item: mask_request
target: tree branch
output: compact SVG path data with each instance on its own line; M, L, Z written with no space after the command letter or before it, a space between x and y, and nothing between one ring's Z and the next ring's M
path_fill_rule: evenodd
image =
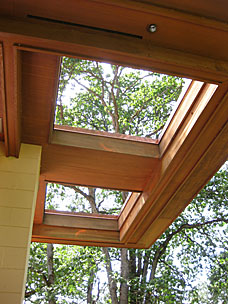
M153 280L155 276L155 272L157 267L158 262L162 255L164 254L169 243L175 235L186 229L191 229L204 227L204 226L222 222L228 223L228 219L224 218L216 218L216 219L200 223L190 224L182 224L179 228L168 235L166 239L159 247L156 251L154 257L152 265L152 268L150 277L150 281L152 281Z
M119 66L115 66L114 76L113 79L111 89L111 94L114 107L114 114L115 112L114 119L115 117L114 122L114 126L113 126L116 133L119 133L119 118L118 107L114 92L114 88L116 81L117 83L117 78Z
M32 290L25 292L24 298L26 299L30 297L35 294L36 294L37 290ZM40 287L41 288L44 286Z

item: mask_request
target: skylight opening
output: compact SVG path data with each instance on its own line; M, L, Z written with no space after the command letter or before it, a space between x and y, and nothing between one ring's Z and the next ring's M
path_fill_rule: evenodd
M45 209L65 212L82 213L89 213L105 215L105 214L114 215L118 215L121 209L130 196L132 192L125 192L117 190L112 190L97 188L77 186L78 185L67 185L67 186L59 184L48 183L47 185L46 198Z
M188 88L191 80L169 75L159 74L154 72L93 61L63 57L62 60L55 119L55 124L60 125L121 134L146 137L156 139L158 138L171 113L179 102L180 98Z

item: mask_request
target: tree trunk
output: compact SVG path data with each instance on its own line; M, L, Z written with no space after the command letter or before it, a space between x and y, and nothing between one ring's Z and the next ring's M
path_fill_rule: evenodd
M93 288L94 276L94 272L91 270L88 282L87 291L87 304L93 304L92 293Z
M105 264L108 280L109 291L110 293L112 304L118 304L117 291L117 285L115 280L113 277L112 272L112 268L111 261L109 253L108 248L102 248L103 253L105 256ZM99 211L96 205L95 194L95 189L93 188L88 188L89 192L89 196L90 198L89 202L93 213L99 213Z
M47 244L47 257L48 275L48 286L51 287L54 283L54 275L53 258L53 244ZM56 301L54 293L53 294L52 289L48 295L48 303L51 304L56 304Z
M136 250L134 249L130 249L129 252L129 278L130 280L134 280L135 279L137 275L136 270ZM133 283L130 283L129 292L129 302L130 304L134 304L137 303L136 301L137 285Z
M128 282L127 282L129 278L129 268L128 253L128 249L124 248L122 248L121 251L121 277L122 281L120 287L120 304L128 304Z
M149 282L152 282L153 281L155 277L156 269L157 267L160 254L160 251L159 250L155 253L152 265L152 267L150 275ZM151 295L147 292L145 296L145 300L144 304L152 303L151 302Z
M112 271L112 267L109 253L108 248L102 248L102 250L105 256L105 263L108 279L108 283L112 304L118 304L117 291L117 287L115 279L113 278Z

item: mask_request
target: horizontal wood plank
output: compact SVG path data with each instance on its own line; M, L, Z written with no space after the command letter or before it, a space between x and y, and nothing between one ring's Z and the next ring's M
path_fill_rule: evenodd
M116 243L120 243L119 240L119 232L117 231L104 230L94 229L76 228L72 227L63 227L46 225L42 224L43 225L36 225L36 223L33 227L33 231L32 233L33 237L37 238L38 237L60 240L82 241L86 242L87 241L91 242Z
M206 33L204 27L192 29L192 24L186 28L183 22L173 24L173 35L167 31L167 27L171 28L172 18L168 22L164 19L166 26L162 30L163 34L151 36L144 39L137 39L133 37L126 37L113 33L105 33L100 31L78 28L73 26L47 22L31 22L26 19L19 19L2 17L0 20L0 39L10 39L21 49L37 48L41 52L51 52L59 55L63 54L80 58L92 58L101 61L106 61L126 65L133 67L139 67L154 71L177 75L210 82L220 82L228 79L227 75L228 71L228 63L227 50L224 43L227 34L222 31L206 28ZM190 43L184 43L182 39L186 40L186 32L191 33ZM219 43L215 44L211 43L212 37L223 44L223 48L218 47ZM199 35L194 34L197 30L203 34ZM162 24L163 18L157 22ZM173 39L181 31L181 35ZM153 17L150 13L149 20ZM183 50L183 43L186 49ZM146 23L144 27L146 32Z
M37 236L32 236L32 237L31 241L34 242L46 243L61 244L69 245L88 246L108 247L125 248L142 248L140 249L146 248L144 244L143 243L131 244L130 245L128 244L111 242L93 241L88 240L84 241L80 240L62 239L58 238L53 238L42 236L41 237Z
M101 151L65 146L49 144L49 145L43 147L41 167L41 174L45 175L45 180L56 183L80 185L120 190L135 191L142 191L148 178L152 176L158 161L160 160L149 157L142 157L135 155L130 155L118 153Z
M89 229L101 230L114 231L118 231L117 222L117 216L115 217L107 217L103 216L97 217L93 214L89 215L84 214L70 213L66 214L60 213L56 213L51 211L46 210L43 223L45 225L49 225L61 227L67 227Z
M52 145L53 144L76 147L102 151L120 153L130 155L136 155L144 157L158 158L160 157L158 144L156 144L154 140L147 140L143 141L144 138L135 139L136 137L131 138L131 136L123 136L121 139L121 134L119 137L117 134L112 137L110 134L101 134L104 132L96 132L96 135L88 130L84 133L83 130L78 131L74 130L61 130L61 127L53 130L51 141Z
M147 137L129 135L125 134L108 132L104 131L86 129L77 127L73 127L66 125L58 125L54 124L54 130L59 131L65 131L77 134L82 134L99 137L109 138L114 139L123 140L127 142L139 142L143 143L154 144L154 145L158 144L158 140Z

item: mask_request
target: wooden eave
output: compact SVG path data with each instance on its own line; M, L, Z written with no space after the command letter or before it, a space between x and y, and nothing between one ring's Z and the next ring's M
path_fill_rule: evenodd
M228 155L228 26L226 22L228 15L228 5L226 1L220 0L216 2L200 0L193 4L186 1L181 2L177 8L176 1L109 1L105 0L63 1L8 0L0 2L0 81L1 91L0 114L3 119L4 136L6 155L18 157L21 143L35 144L43 146L39 188L32 237L33 241L69 244L142 248L148 248L177 217L225 161ZM109 134L67 127L53 127L55 105L58 83L61 55L94 59L178 75L194 79L175 113L158 141L123 135ZM82 185L130 191L134 192L124 206L119 216L109 216L44 212L45 192L47 182ZM150 23L156 24L158 29L156 33L148 33L147 28Z

